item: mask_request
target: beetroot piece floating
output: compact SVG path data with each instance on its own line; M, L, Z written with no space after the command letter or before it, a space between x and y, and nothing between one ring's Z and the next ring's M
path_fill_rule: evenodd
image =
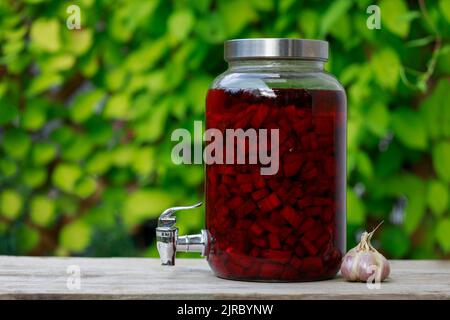
M345 95L338 91L286 89L274 89L269 95L256 91L227 91L214 89L209 91L207 99L206 128L219 128L224 133L229 128L279 129L279 149L270 151L279 156L279 171L274 175L260 175L261 164L244 165L220 164L207 165L206 194L207 226L212 238L209 262L214 271L221 277L248 280L305 281L330 278L337 273L344 248L344 236L345 214L342 196L344 192L337 189L345 185L345 154L339 150L338 144L345 140ZM247 146L245 150L247 157L250 152L258 152L258 146Z

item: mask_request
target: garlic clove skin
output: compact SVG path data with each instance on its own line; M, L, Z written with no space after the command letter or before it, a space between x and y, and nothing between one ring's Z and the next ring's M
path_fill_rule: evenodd
M356 248L352 248L344 257L341 266L341 273L343 277L347 280L352 281L357 281L358 279L358 272L352 268L357 265L355 262L356 252Z

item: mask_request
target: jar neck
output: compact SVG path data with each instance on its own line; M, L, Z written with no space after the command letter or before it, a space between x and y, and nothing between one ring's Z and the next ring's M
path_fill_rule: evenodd
M260 72L269 71L276 71L307 72L305 71L322 72L324 69L324 61L312 60L292 60L270 59L249 59L247 60L236 60L228 62L229 70L237 72L256 71Z

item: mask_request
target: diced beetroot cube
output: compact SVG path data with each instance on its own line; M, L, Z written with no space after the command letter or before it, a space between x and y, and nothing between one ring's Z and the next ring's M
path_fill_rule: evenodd
M229 185L233 185L235 184L235 180L231 177L233 176L227 175L222 175L222 183L225 184Z
M254 257L258 257L260 253L260 249L256 247L253 247L250 252L250 255Z
M226 267L229 272L229 274L234 275L242 275L245 271L245 269L241 266L235 262L230 260L228 260L226 266Z
M290 206L286 206L281 210L281 214L294 228L298 228L300 225L302 220L300 215L291 207Z
M276 250L281 248L281 245L277 235L273 234L275 233L270 233L268 236L269 245L271 249L275 249Z
M255 179L254 183L255 187L255 188L259 189L264 188L266 184L264 179L260 176L258 175Z
M234 175L235 173L235 167L231 165L216 165L217 167L217 171L219 174L228 175Z
M303 246L302 247L299 243L295 249L295 253L298 257L302 257L305 256L306 252L306 251Z
M265 238L252 238L251 241L254 245L259 247L263 248L267 247L267 242Z
M319 271L323 268L323 266L322 259L318 257L307 257L303 259L303 269L308 272Z
M253 176L250 174L240 174L236 175L236 180L237 184L251 184L253 181Z
M293 228L287 227L282 227L280 232L279 233L279 239L282 241L286 240L290 235L291 237L292 229ZM295 235L294 238L295 239L296 239ZM290 242L292 241L291 239Z
M228 207L231 209L235 209L239 207L240 206L242 206L244 202L241 197L237 196L233 197L228 203Z
M290 259L292 255L292 253L291 251L287 251L275 250L274 250L269 249L261 251L261 253L262 257L273 260L280 263L287 263Z
M267 184L268 184L269 188L274 191L277 191L281 186L281 184L275 179L270 179Z
M261 190L254 191L252 194L252 198L256 201L257 201L265 197L269 194L269 191L266 189L259 189Z
M296 242L298 238L296 235L290 234L292 235L290 235L286 238L285 243L291 246L293 246Z
M253 185L251 184L241 184L240 187L241 191L245 193L249 193L253 191Z
M281 277L282 280L289 281L298 279L299 275L298 271L296 269L289 265L286 265L283 270L283 273Z
M260 225L266 230L272 233L279 233L281 228L282 227L276 226L278 225L273 224L268 220L264 219L260 219L262 220L259 220Z
M332 116L316 116L316 120L314 123L315 127L315 131L317 134L326 135L332 135L334 130L334 120Z
M305 208L306 215L310 217L316 217L321 215L322 211L320 207L310 207L306 209Z
M304 233L309 230L313 228L315 226L316 222L311 218L306 218L298 230L299 235L300 234Z
M258 206L259 206L262 212L269 212L273 210L278 207L281 203L279 199L276 194L277 193L273 193L268 196L269 197L264 198L258 202Z
M249 219L238 219L235 228L241 230L244 232L245 232L253 225L253 221Z
M243 217L244 217L253 211L257 208L253 201L249 199L241 206L236 209L235 209L238 216L242 218Z
M261 236L264 231L264 230L258 223L254 223L250 228L250 231L257 236Z
M314 243L317 248L322 251L322 250L328 242L330 240L330 236L329 235L325 233L314 242L316 243Z
M302 177L307 180L310 180L316 177L317 177L318 173L317 169L314 164L313 162L309 161L303 166L302 173Z
M333 202L331 198L325 197L316 197L318 198L314 198L313 201L314 205L319 207L323 206L327 206L332 205Z
M266 118L269 112L269 109L267 105L262 104L257 106L256 111L251 120L251 122L252 128L257 129L259 129Z
M311 206L315 203L314 202L313 198L309 197L305 197L301 199L298 202L298 206L302 208L309 207L307 206Z
M294 268L299 269L301 268L303 264L302 260L297 257L298 256L293 256L291 259L290 263Z
M260 272L260 276L264 279L277 279L281 276L283 268L282 266L278 264L268 263L263 263L261 266Z
M307 239L308 238L302 237L300 241L301 241L302 247L307 251L309 255L314 256L318 253L318 252L317 248Z

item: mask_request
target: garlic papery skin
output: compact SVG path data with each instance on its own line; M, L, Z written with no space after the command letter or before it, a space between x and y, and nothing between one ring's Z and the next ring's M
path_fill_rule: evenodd
M370 245L370 240L377 227L371 233L364 232L361 236L361 241L357 246L349 251L343 258L341 266L341 273L344 278L349 281L356 281L367 282L370 278L380 282L386 279L390 273L390 265L386 258Z

